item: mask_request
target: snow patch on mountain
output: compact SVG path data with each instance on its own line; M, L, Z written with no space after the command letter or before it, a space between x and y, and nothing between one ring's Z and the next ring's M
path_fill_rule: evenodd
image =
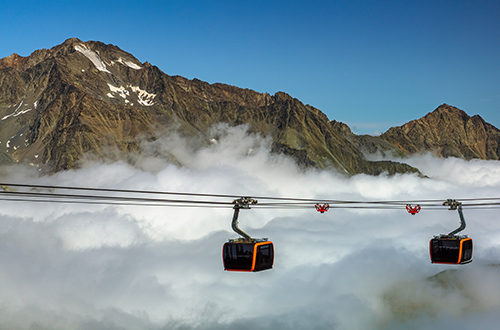
M143 90L136 86L133 86L129 85L129 86L132 90L134 92L138 94L138 101L141 105L146 106L150 106L155 105L153 101L157 94L149 93L147 91Z
M20 103L14 111L14 112L10 114L5 116L1 119L2 121L7 119L11 117L16 117L20 115L28 112L34 109L32 108L28 108L29 105L25 104L23 99ZM35 102L34 105L35 109L37 106L37 102ZM23 108L22 108L23 104L24 104L24 110Z
M119 58L116 62L120 63L133 69L138 70L142 69L142 67L132 62L126 60L122 58Z
M110 84L108 84L109 88L110 88L111 92L116 93L121 97L125 99L130 95L130 93L124 86L116 87ZM108 97L114 97L111 93L107 93Z
M92 50L87 46L83 44L81 45L77 45L74 47L76 51L80 52L90 60L98 70L105 72L111 73L111 72L107 70L105 63L103 62L98 54Z
M111 92L106 94L108 97L113 98L116 96L113 93L119 94L118 95L126 100L123 101L128 104L131 101L126 98L130 95L130 90L137 95L137 100L141 105L146 106L150 106L154 105L154 100L157 94L150 93L144 90L137 86L134 86L129 84L125 87L122 86L118 87L112 85L108 83L108 88L109 86ZM130 104L133 105L133 103Z

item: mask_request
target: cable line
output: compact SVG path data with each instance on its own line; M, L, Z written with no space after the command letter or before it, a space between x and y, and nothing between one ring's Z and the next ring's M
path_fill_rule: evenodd
M242 195L181 192L142 190L85 187L14 183L0 183L0 188L0 201L59 203L76 203L133 206L166 206L199 207L234 207L234 201ZM322 210L324 214L328 208L337 209L399 209L407 207L414 203L423 208L442 209L443 205L443 199L407 200L356 200L320 199L288 197L255 196L251 198L259 199L265 201L251 206L259 208L304 209L313 208L321 204L328 207ZM500 207L500 198L493 197L473 198L457 199L465 202L462 207L472 209L490 209ZM170 198L162 198L158 196L173 196ZM13 190L13 188L19 188L24 191ZM220 201L223 197L227 201ZM58 192L67 190L67 193ZM185 197L194 197L189 200ZM174 196L183 197L178 199Z
M227 194L211 194L203 193L181 192L158 191L140 190L124 189L102 188L81 187L67 186L43 185L28 184L8 183L0 183L0 186L21 187L30 188L76 190L106 192L127 193L148 194L169 195L190 196L224 198L237 198L241 197L241 194L235 194L231 195ZM263 200L268 200L266 199L274 200L291 201L302 202L338 204L374 203L387 204L423 203L430 202L437 202L442 203L441 199L437 200L395 201L373 201L369 202L363 201L350 201L318 198L314 199L308 198L284 197L258 196L252 196L253 198Z

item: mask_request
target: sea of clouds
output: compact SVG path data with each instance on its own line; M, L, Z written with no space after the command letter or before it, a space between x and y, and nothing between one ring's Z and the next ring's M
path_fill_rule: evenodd
M224 242L237 236L231 229L232 208L191 208L13 202L0 201L0 329L73 329L77 330L188 329L453 329L461 328L495 329L500 320L500 223L497 209L463 209L468 226L464 232L474 239L474 262L463 266L432 265L428 255L428 244L433 235L449 232L460 225L457 211L423 208L419 215L411 216L405 210L355 209L331 209L323 215L312 209L291 209L255 208L240 211L240 228L255 237L268 237L275 244L275 264L272 270L256 273L236 273L223 271L221 251ZM20 165L0 168L1 182L217 194L351 200L392 200L455 199L500 197L500 162L436 158L428 154L404 160L419 168L428 178L415 175L375 176L359 175L347 177L331 171L299 169L289 158L270 153L270 141L248 133L245 127L218 126L202 142L173 134L152 142L144 142L140 154L131 156L127 162L86 161L79 169L61 172L51 176L39 175L37 169Z

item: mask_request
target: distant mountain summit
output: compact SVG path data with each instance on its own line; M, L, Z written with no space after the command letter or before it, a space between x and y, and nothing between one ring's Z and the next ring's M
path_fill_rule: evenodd
M467 159L471 159L476 158L481 159L500 160L500 130L492 125L487 123L478 115L472 117L468 116L465 112L455 107L445 104L443 104L432 112L421 118L410 122L399 127L393 127L379 137L396 147L403 152L408 154L419 153L427 151L436 153L444 157L448 157L452 156Z
M25 58L15 54L0 60L0 162L17 162L31 164L51 172L74 168L86 152L102 156L108 146L120 151L117 155L138 152L139 138L154 140L160 135L173 129L187 136L196 136L210 143L210 128L219 122L234 125L247 124L252 132L272 139L272 151L288 155L305 167L334 168L348 175L363 173L369 174L419 172L407 164L388 161L375 162L366 160L362 152L384 150L398 153L402 155L439 148L444 156L453 155L468 158L498 159L498 134L490 133L499 131L475 116L478 126L470 125L465 129L466 139L455 137L461 124L458 117L447 117L457 128L442 132L432 139L438 144L432 145L427 142L434 126L423 123L420 130L402 128L400 134L393 128L379 137L357 136L344 124L330 120L321 111L282 92L271 95L224 84L211 84L195 79L191 80L178 76L169 76L147 62L141 63L132 55L115 46L93 41L84 42L74 37L50 49L37 50ZM456 144L469 145L471 136L475 136L476 146L468 152ZM489 150L496 145L496 151Z

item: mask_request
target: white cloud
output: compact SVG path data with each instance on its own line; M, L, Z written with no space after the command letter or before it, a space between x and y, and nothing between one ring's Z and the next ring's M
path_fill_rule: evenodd
M0 202L0 329L228 329L233 328L288 329L453 329L460 327L490 328L499 321L500 301L500 268L487 265L497 264L500 257L500 227L495 210L464 209L468 226L465 232L475 239L474 262L466 266L454 267L429 264L428 242L433 235L448 232L458 227L459 221L456 211L424 209L413 217L404 210L335 209L319 215L314 209L302 210L254 208L240 211L240 227L254 237L269 237L275 244L276 260L274 270L252 274L223 272L220 249L226 240L237 235L230 230L232 209L111 206ZM498 164L494 162L441 160L426 156L418 159L418 166L431 178L423 179L413 175L383 176L375 177L360 175L349 178L326 171L301 171L288 158L269 154L270 141L248 134L244 127L217 126L208 137L193 140L174 135L142 144L143 153L129 158L131 163L88 162L79 169L40 178L34 169L18 166L0 169L4 181L45 184L260 196L275 196L353 200L399 200L495 197L500 185L497 179ZM447 285L441 285L431 277L449 269L458 271L439 275ZM166 162L175 158L182 166Z
M491 160L487 161L475 159L468 161L457 158L438 159L429 154L414 156L404 161L421 169L423 173L431 177L463 186L474 186L478 187L497 186L500 184L500 162Z

